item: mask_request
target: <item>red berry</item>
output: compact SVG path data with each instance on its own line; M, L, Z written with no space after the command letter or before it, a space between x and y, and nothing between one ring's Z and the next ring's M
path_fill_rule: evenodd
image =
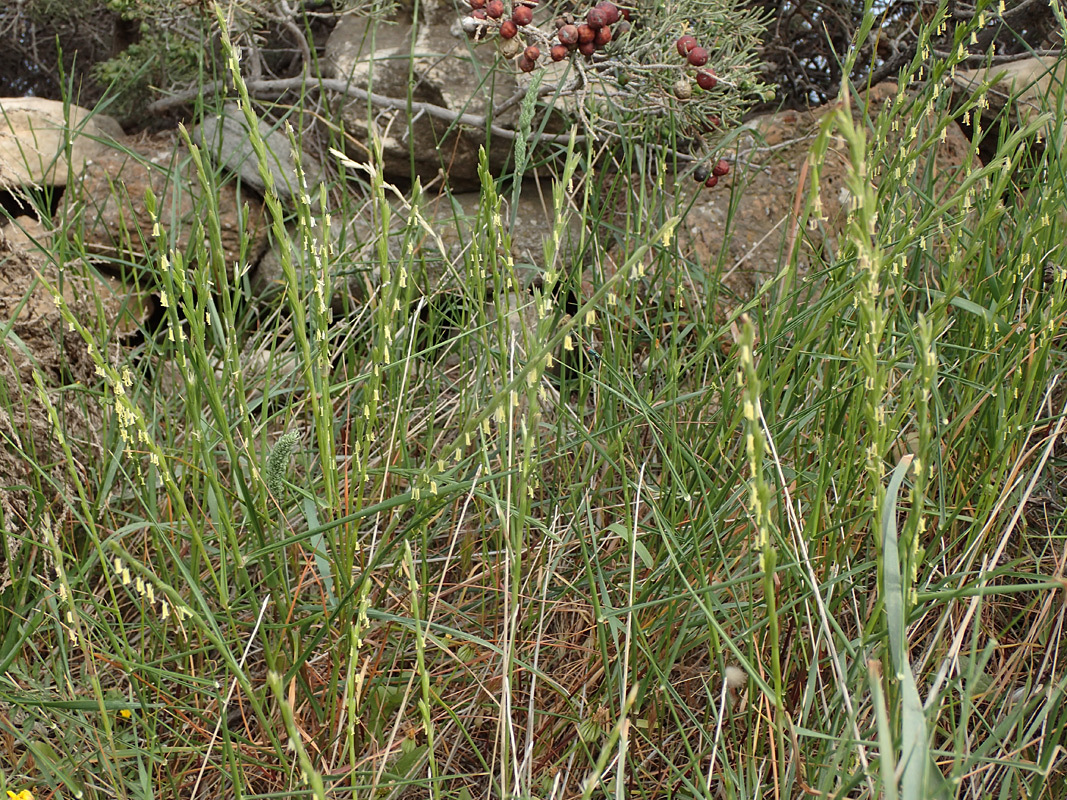
M692 49L696 48L698 44L696 38L690 35L683 35L676 41L676 46L678 53L682 56L687 56Z
M533 62L536 62L540 55L540 49L535 45L530 45L525 49L524 54L525 58Z
M577 48L582 55L591 56L596 52L596 46L593 41L586 42L580 43Z
M558 62L566 58L569 52L568 48L562 44L555 44L550 50L550 56L553 61Z
M620 12L617 6L609 0L605 0L605 2L598 3L596 7L603 12L605 19L605 24L612 25L620 19Z
M490 0L486 5L486 12L488 16L494 19L498 19L502 17L505 10L503 0Z
M590 27L597 30L606 24L606 16L602 10L598 6L589 10L586 17L586 20Z
M578 28L572 24L564 24L559 30L557 35L561 43L569 46L577 44L579 39L579 35Z
M511 19L505 20L501 24L499 33L502 38L509 39L514 38L519 30L516 25Z
M626 7L618 9L621 15L624 20L629 21L631 17L631 9Z
M524 26L530 24L533 18L533 11L527 6L522 5L515 7L511 18L514 23L519 26Z
M696 75L696 82L703 90L712 90L717 84L717 78L713 70L709 69L710 70L699 70Z
M527 59L525 54L518 59L518 66L520 70L526 73L532 72L535 68L535 63L531 60Z
M688 62L695 67L703 66L707 63L709 56L706 50L703 47L697 46L689 50L687 56Z
M483 20L487 19L487 14L485 9L473 9L470 15L473 19Z
M713 188L717 185L718 181L718 177L714 174L707 178L704 185L708 188Z
M721 177L726 175L730 172L730 167L727 161L721 158L712 169L712 173L713 177Z
M721 117L717 116L709 116L708 121L709 126L713 129L717 129L721 127L722 123Z
M583 23L577 26L579 44L592 43L595 37L595 30L585 23Z
M480 9L486 7L486 0L469 0L469 4L472 9Z
M606 25L596 30L594 40L594 44L598 47L603 47L611 41L612 35L611 28Z

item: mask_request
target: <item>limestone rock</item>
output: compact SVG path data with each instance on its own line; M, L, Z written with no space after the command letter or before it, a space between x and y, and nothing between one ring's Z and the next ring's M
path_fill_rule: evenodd
M54 264L49 253L56 232L34 217L21 216L0 227L0 320L16 319L21 322L31 322L49 317L57 308L50 293L39 285L31 290L33 273L26 266L44 260L43 275L55 275ZM121 336L133 334L150 319L155 309L155 301L148 291L124 284L119 278L102 273L82 263L79 275L76 270L65 271L63 282L52 281L57 288L62 287L63 296L71 307L84 302L86 298L98 298L108 328Z
M118 123L106 115L93 113L81 107L41 98L0 98L0 190L32 186L65 186L71 172L76 178L86 163L111 146L113 140L122 141L124 134ZM68 164L67 138L71 141Z
M7 246L9 250L21 250L25 251L42 250L47 247L54 232L50 230L38 219L27 215L23 215L12 219L0 227L0 241Z
M87 251L94 255L143 263L154 263L156 246L153 236L153 222L145 203L145 191L150 187L157 200L157 212L169 246L192 258L195 253L193 235L207 238L202 226L209 206L203 195L190 154L169 135L142 138L122 149L109 149L87 164L80 180L67 189L69 196L58 214L57 226L65 230L78 226ZM228 276L232 276L236 264L243 270L257 259L265 246L265 224L263 206L259 199L229 184L219 187L217 197L223 249L221 254Z
M36 518L33 486L47 483L47 492L64 492L76 497L76 490L69 478L64 450L33 378L39 374L49 402L62 419L64 439L78 465L100 464L103 457L103 405L86 390L100 385L84 339L63 320L48 288L39 280L39 276L55 288L61 282L53 259L12 244L6 234L0 241L0 323L6 334L0 341L0 380L5 388L5 402L0 405L0 435L6 445L0 449L0 509L8 532L27 532L32 542L34 532L27 528ZM97 321L110 330L116 306L104 300L104 319L99 320L96 307L98 287L92 278L74 268L63 272L63 289L70 311L92 329ZM46 481L40 477L34 463L51 470ZM15 550L21 546L19 536L8 539Z
M428 294L459 288L463 267L464 252L476 234L481 196L479 191L453 194L445 193L425 201L420 211L427 224L415 238L415 260L426 264L423 291ZM496 233L500 235L509 230L511 237L507 254L515 261L517 275L522 286L528 286L543 269L545 240L552 235L554 220L551 210L552 196L551 184L529 180L522 185L512 224L509 204L504 202ZM351 212L346 226L340 225L335 214L330 233L334 251L331 260L335 289L358 301L368 296L378 279L378 231L374 226L370 205ZM276 243L262 258L252 278L252 294L261 295L282 284L283 275ZM399 260L403 254L403 226L411 215L411 210L397 203L393 210L388 246L391 259ZM582 224L575 214L569 213L561 237L557 262L569 258L578 245ZM299 275L308 270L307 247L296 239L296 231L291 231L293 252ZM326 224L321 218L314 229L315 247L321 248ZM343 304L340 296L335 294L334 305L338 311Z
M458 27L455 9L427 15L429 19L417 21L413 41L411 17L389 22L351 16L344 17L334 29L326 46L326 61L333 77L350 82L353 87L395 100L394 107L374 106L372 112L376 132L382 143L385 172L390 179L420 177L425 185L443 173L455 191L477 187L478 149L486 143L486 129L459 125L417 110L410 118L406 108L409 92L414 103L426 103L459 114L490 116L494 106L513 96L519 88L510 70L492 69L497 50L493 42L473 43ZM370 148L367 101L345 97L342 114L347 133L359 144L348 149L352 158L364 161ZM488 149L491 169L498 170L509 156L511 141L494 141ZM516 104L502 116L491 120L493 124L507 128L513 127L518 113Z
M1065 76L1066 64L1053 59L1037 57L976 70L957 71L951 79L952 103L956 108L971 99L976 92L988 83L983 107L975 114L981 125L979 152L984 162L988 163L995 153L1001 133L1000 126L1006 126L1005 135L1027 125L1041 113L1054 111ZM1029 146L1035 161L1039 160L1044 144L1031 138ZM974 134L972 118L969 114L959 124L968 138Z
M238 176L240 180L263 195L266 187L260 174L258 162L250 141L245 117L236 104L228 103L220 114L208 117L194 130L193 140L208 153L213 162ZM289 202L299 188L296 167L292 159L290 142L282 130L274 129L265 120L260 120L258 127L267 149L268 167L277 195L282 202Z
M762 283L777 273L783 246L788 246L798 189L806 199L810 174L801 182L802 169L819 128L822 116L834 109L830 105L806 112L789 111L755 118L743 131L739 160L713 190L704 189L688 177L679 177L672 190L698 195L680 231L684 243L701 263L714 263L721 258L724 286L739 299L750 299ZM837 248L851 197L846 184L848 152L845 142L835 138L821 167L820 190L824 219L816 228L797 232L798 268L801 275L808 273L813 254L824 248ZM971 144L956 127L950 126L946 141L939 146L934 157L939 174L949 176L963 163ZM879 106L897 95L897 85L887 83L874 87L863 102L872 104L868 113L875 117ZM729 218L730 239L724 244L722 236Z
M510 208L510 195L506 196L502 205L501 233L510 233L510 256L515 260L519 274L532 268L543 268L545 239L551 236L555 221L552 212L552 184L548 182L540 183L534 180L526 180L523 184L515 209ZM481 196L479 192L468 192L449 195L441 195L429 201L427 207L430 220L454 258L471 239L479 211ZM568 212L562 237L559 258L564 258L578 245L583 225L576 214Z
M1021 122L1028 121L1042 111L1050 110L1050 104L1056 103L1056 93L1064 81L1067 65L1054 59L1036 57L977 70L957 71L952 80L955 99L968 96L984 84L992 84L987 96L990 105L985 114L994 116L1009 103L1014 103Z

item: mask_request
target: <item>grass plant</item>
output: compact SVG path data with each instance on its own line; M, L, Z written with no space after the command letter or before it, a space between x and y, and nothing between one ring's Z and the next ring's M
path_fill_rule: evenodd
M301 185L293 240L278 198L266 192L274 232L284 273L283 299L267 309L249 306L244 271L222 262L215 174L189 141L203 190L194 252L175 251L164 219L145 246L164 297L165 323L137 347L115 348L103 323L78 317L60 293L56 303L98 367L99 383L74 388L84 405L103 406L103 458L85 461L72 441L59 464L37 464L26 519L5 518L0 603L0 790L42 798L607 797L1059 798L1067 795L1063 488L1065 261L1064 103L1059 89L1042 114L1001 135L995 158L983 165L972 152L956 175L938 175L933 157L950 125L982 109L984 94L953 107L944 81L957 65L916 61L900 74L900 95L872 116L850 86L814 141L793 245L785 238L778 274L745 302L722 303L723 260L696 261L675 232L693 197L670 188L656 142L632 138L606 157L575 141L539 170L556 164L540 282L527 292L508 253L507 180L483 170L479 225L450 270L459 280L428 293L426 198L419 186L404 196L374 163L352 163L337 149L328 186ZM818 179L834 136L847 142L849 218L835 245L806 250L819 260L800 272L800 252L822 218ZM312 228L372 214L360 264ZM376 276L370 297L341 311L334 299L351 270ZM47 251L63 274L87 268L76 243ZM36 394L61 433L64 420L38 373ZM574 257L564 246L571 215L587 223ZM231 69L250 123L255 115L234 60Z

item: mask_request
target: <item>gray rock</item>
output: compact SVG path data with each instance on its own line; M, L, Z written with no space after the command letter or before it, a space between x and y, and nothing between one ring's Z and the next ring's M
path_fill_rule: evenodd
M458 288L457 282L464 273L464 252L476 234L481 195L477 192L444 194L424 200L420 212L427 224L415 238L414 261L426 264L425 274L415 277L426 295ZM334 252L330 257L335 289L333 304L336 311L341 311L346 296L357 303L366 298L378 281L378 244L380 233L374 226L370 205L350 211L348 221L342 225L334 214L330 232ZM510 247L506 254L513 259L520 286L528 286L544 269L545 240L552 234L554 221L551 211L551 185L527 180L522 189L511 225L511 208L504 202L497 232L500 236L502 256L503 233L511 231ZM260 261L251 281L253 295L269 294L284 283L278 244L274 242ZM388 249L390 259L397 263L403 257L404 227L412 212L398 202L393 204ZM569 214L560 242L557 264L570 257L580 238L582 223L574 214ZM290 246L298 276L312 268L306 244L300 241L295 228L290 228ZM321 217L313 230L314 246L321 249L325 227Z
M265 194L265 184L260 173L260 167L250 140L245 116L234 103L229 103L224 108L222 114L205 118L194 130L193 140L209 154L213 162L238 176L240 180L260 193ZM288 137L282 130L276 129L263 120L259 120L258 128L266 146L269 170L277 196L283 203L289 203L300 187Z
M1027 126L1041 114L1055 113L1067 66L1062 60L1036 57L985 68L956 72L950 79L953 108L958 108L972 101L977 91L984 91L984 99L977 108L957 121L968 137L975 135L974 123L979 122L982 130L978 132L979 154L986 163L995 155L999 139ZM1031 136L1028 144L1034 164L1039 162L1045 145L1042 139ZM1045 134L1060 135L1063 146L1062 133L1053 132L1054 126L1046 125Z
M1019 124L1025 124L1040 113L1053 110L1056 102L1058 88L1064 80L1067 63L1053 59L1044 59L1036 57L975 70L957 71L952 79L954 102L958 103L970 98L983 84L990 84L990 90L987 95L988 106L983 116L991 119L996 117L1006 104L1014 102Z
M420 111L410 115L406 107L409 96L415 103L425 103L459 114L490 117L493 108L519 91L513 69L492 69L498 53L494 41L475 43L460 30L454 8L428 15L429 21L418 22L413 42L411 16L388 22L365 17L345 16L334 29L326 45L326 62L332 77L348 81L352 86L395 101L394 106L374 105L369 112L366 100L345 97L341 112L347 133L359 144L347 150L352 159L365 160L370 150L369 115L382 146L385 174L391 179L420 177L425 185L442 175L454 190L466 190L478 186L478 150L487 143L487 130L453 123ZM510 156L511 140L493 140L487 151L491 169L498 170ZM518 116L518 104L491 122L506 129L514 126Z

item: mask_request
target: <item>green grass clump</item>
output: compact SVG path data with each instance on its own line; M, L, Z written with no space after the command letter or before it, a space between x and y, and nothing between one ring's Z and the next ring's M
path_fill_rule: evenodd
M312 230L311 188L295 217L302 249L281 249L285 298L272 309L248 307L243 273L222 262L213 173L201 163L203 229L192 254L173 251L165 227L148 243L165 299L163 328L137 348L114 349L102 329L58 303L102 374L84 401L104 406L103 458L86 462L70 442L57 470L39 464L24 529L7 517L0 601L0 789L70 797L858 797L1062 797L1066 791L1062 460L1065 286L1062 94L1026 126L1001 136L995 158L983 165L971 151L955 175L939 175L934 160L946 130L985 101L952 106L943 82L955 65L915 63L900 76L901 96L872 118L853 88L824 118L808 162L812 180L774 278L745 303L721 304L724 264L694 260L676 234L689 199L664 189L663 172L631 177L653 142L630 141L608 164L573 144L558 155L540 282L528 290L508 252L506 187L483 167L479 221L447 287L427 290L425 198L417 185L401 205L379 169L340 157L318 198L339 225L356 205L349 186L365 191L371 229L357 265ZM808 231L820 227L819 174L836 139L848 152L848 219L835 247L811 248L818 263L797 274ZM341 314L334 304L345 271L377 275L370 297ZM570 254L563 234L573 213L589 224ZM286 242L284 210L267 192L276 238ZM41 400L59 430L64 423L39 374ZM1038 136L1048 144L1034 160L1027 145ZM446 292L449 324L437 323Z

